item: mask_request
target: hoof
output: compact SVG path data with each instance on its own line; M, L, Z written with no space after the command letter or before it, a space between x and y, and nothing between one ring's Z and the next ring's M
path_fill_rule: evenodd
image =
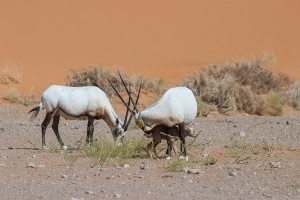
M50 148L46 145L43 145L42 148L44 150L46 150Z
M190 156L180 156L179 159L183 160L188 161L189 157Z
M167 155L166 160L171 160L171 158L172 157L168 156Z
M68 150L69 148L69 147L64 145L64 146L61 147L65 150Z

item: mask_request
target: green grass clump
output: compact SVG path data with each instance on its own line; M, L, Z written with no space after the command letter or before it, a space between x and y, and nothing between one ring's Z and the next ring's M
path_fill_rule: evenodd
M184 171L182 170L186 167L190 167L191 165L191 163L189 162L184 161L186 160L179 159L179 157L172 157L172 158L164 168L165 171L170 172L179 172Z
M128 159L131 159L139 157L143 157L143 155L146 155L145 148L145 139L141 139L143 140L125 140L121 145L117 146L113 143L115 142L105 140L101 140L94 142L86 147L85 152L86 156L90 157L97 161L98 164L120 164L124 163L128 161Z
M283 111L283 107L285 103L285 99L282 94L278 93L272 93L268 95L266 99L267 111L267 113L273 116L278 116L282 115Z

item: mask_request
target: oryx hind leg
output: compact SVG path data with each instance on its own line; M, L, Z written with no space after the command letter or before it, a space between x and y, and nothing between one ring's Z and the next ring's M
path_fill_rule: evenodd
M66 150L67 148L68 150L68 147L64 145L64 144L60 136L58 128L60 117L60 115L59 114L55 114L53 118L52 128L54 132L61 147Z
M42 135L42 148L44 149L48 148L45 141L45 135L47 127L48 126L50 122L53 117L53 113L47 113L42 124L41 123Z

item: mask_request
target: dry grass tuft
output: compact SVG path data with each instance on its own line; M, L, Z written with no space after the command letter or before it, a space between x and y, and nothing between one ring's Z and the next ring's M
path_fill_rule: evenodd
M287 105L288 105L293 108L297 110L300 110L300 83L297 81L292 84L291 85L287 90L285 93L286 97L287 95L286 101L287 99Z
M22 97L20 93L15 89L13 88L11 88L4 94L3 99L4 100L9 102L9 103L25 105L25 106L32 105L32 104L37 102L35 94L32 94L26 97Z
M272 68L276 61L274 54L265 53L251 61L243 60L237 61L233 61L223 64L218 65L214 64L209 66L198 74L194 74L184 80L183 85L189 88L204 101L209 104L213 104L217 106L220 113L225 114L231 114L238 110L244 112L251 114L263 114L265 106L264 100L262 99L261 94L266 94L270 92L280 92L286 90L293 82L288 76L281 74L276 75L272 72Z
M2 68L1 66L0 73L0 84L18 83L21 83L22 77L22 67L18 66L14 63L6 63Z

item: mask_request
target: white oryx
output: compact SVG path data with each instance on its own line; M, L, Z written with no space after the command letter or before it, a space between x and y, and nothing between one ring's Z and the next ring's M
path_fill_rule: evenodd
M136 124L145 132L151 132L151 125L158 125L160 124L171 128L177 125L179 128L180 135L180 139L183 145L183 157L187 156L186 148L185 143L185 126L191 123L195 119L197 112L197 103L193 93L191 90L185 87L177 87L169 89L158 101L149 107L144 110L139 112L136 106L137 102L134 102L124 82L119 72L120 77L127 92L132 103L133 103L134 109L130 109L116 89L111 85L122 101L127 107L131 112L134 117ZM171 152L170 150L171 146L170 136L168 137L168 148L167 152L170 157Z
M127 122L128 110L127 111L124 124L119 118L115 112L106 95L102 90L95 86L75 87L52 85L43 92L40 104L28 112L33 112L31 119L35 118L44 106L46 110L46 117L41 125L42 133L42 147L47 148L45 140L45 133L48 125L53 117L53 121L52 128L62 148L67 149L60 136L58 129L59 120L61 116L66 119L88 119L87 133L86 142L89 143L93 141L94 125L93 127L94 120L103 119L107 123L110 128L116 144L120 144L125 134L131 119Z

